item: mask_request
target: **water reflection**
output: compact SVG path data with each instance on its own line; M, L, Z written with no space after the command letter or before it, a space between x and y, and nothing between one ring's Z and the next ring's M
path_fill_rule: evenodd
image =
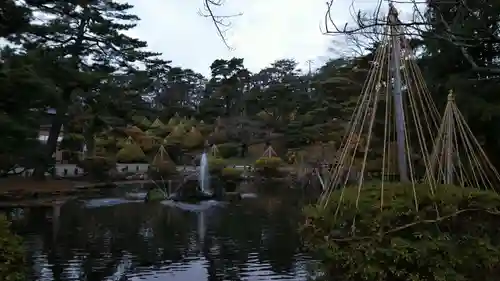
M166 280L173 281L208 280L306 280L307 256L301 253L296 229L300 210L299 203L290 199L285 202L280 197L247 199L237 205L208 202L198 206L168 202L160 204L147 204L112 198L68 203L56 211L47 209L27 210L22 218L14 223L16 230L25 238L31 270L32 280L43 281L97 281Z

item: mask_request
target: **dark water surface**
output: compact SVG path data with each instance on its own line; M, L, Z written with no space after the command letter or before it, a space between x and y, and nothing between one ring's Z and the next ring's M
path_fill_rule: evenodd
M43 281L122 281L155 280L178 281L231 280L307 280L307 266L313 262L301 250L297 229L301 206L300 201L286 196L272 195L246 199L239 203L228 204L209 202L196 206L161 203L146 204L115 198L76 201L67 203L58 210L54 208L27 209L14 223L15 230L25 239L32 280Z

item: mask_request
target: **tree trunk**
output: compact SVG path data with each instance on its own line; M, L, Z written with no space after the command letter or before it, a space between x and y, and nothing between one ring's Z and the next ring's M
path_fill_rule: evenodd
M486 123L484 127L485 136L484 151L490 162L494 165L497 170L500 168L500 161L499 157L500 153L500 148L499 139L496 127L498 127L498 123L494 121L489 121L491 122Z
M71 100L71 95L74 89L79 86L78 83L63 89L61 100L56 109L56 113L53 118L47 142L45 146L45 152L41 162L40 160L35 167L33 175L35 179L43 180L45 176L45 172L48 164L53 155L56 151L58 140L60 134L64 119L68 110L68 105ZM74 69L78 69L80 59L79 56L83 51L83 44L85 33L85 28L90 18L90 12L87 6L85 7L83 13L83 18L80 20L75 42L71 47L71 56L73 59Z
M47 166L51 159L53 154L56 152L58 141L63 123L67 110L67 102L63 101L61 105L56 109L56 113L53 117L49 134L47 142L44 147L45 152L42 159L37 164L33 173L33 177L38 180L42 180L45 178L45 174Z
M85 154L85 157L93 157L95 154L95 141L94 134L92 133L88 133L87 131L84 142L87 150Z

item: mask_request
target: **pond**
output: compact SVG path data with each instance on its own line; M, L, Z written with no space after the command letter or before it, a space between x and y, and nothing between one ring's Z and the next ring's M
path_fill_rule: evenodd
M73 200L59 208L34 208L13 212L18 215L13 224L15 231L24 238L30 270L30 280L43 281L112 281L153 280L178 281L247 280L307 280L309 267L314 262L301 249L300 238L297 232L302 201L287 191L286 195L275 194L266 196L250 197L236 203L206 202L202 204L192 205L167 202L146 204L139 201L114 197Z

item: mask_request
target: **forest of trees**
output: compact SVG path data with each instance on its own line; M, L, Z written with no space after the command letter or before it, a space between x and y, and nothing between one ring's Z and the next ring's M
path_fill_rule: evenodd
M101 0L27 0L22 4L14 0L5 0L0 5L0 37L6 42L0 51L0 170L4 173L16 165L35 168L35 176L42 176L55 150L62 126L67 133L79 133L85 141L91 141L96 134L110 126L125 126L137 115L166 120L175 115L191 117L211 125L219 117L231 120L231 125L250 135L234 137L246 141L263 133L282 136L286 140L286 148L296 148L310 143L336 141L342 133L343 126L348 120L364 82L372 56L372 50L366 50L365 56L334 58L312 73L304 73L297 68L297 62L292 59L280 59L256 73L251 73L245 66L244 58L218 59L211 64L211 76L206 77L190 69L175 66L175 57L170 62L161 58L169 55L146 51L147 43L122 33L134 27L140 19L131 13L131 5ZM457 94L457 101L475 133L494 163L498 164L500 159L500 105L498 68L499 42L498 12L500 4L481 1L465 7L451 2L441 3L429 0L426 13L428 22L434 22L437 13L445 24L434 24L426 33L430 36L418 37L412 43L418 52L418 62L424 74L429 89L438 105L444 105L449 88ZM51 122L50 137L45 145L37 140L40 124ZM465 38L466 45L445 39L452 29L456 38ZM47 121L46 113L49 108L57 110L55 116ZM457 9L460 13L460 21L456 20Z

